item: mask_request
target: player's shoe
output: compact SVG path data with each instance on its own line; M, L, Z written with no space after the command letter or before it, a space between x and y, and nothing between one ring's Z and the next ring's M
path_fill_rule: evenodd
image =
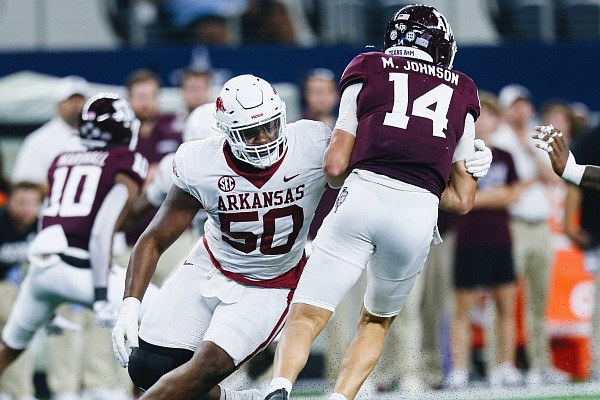
M283 389L278 389L268 394L264 399L265 400L288 400L288 394L286 390L282 388Z

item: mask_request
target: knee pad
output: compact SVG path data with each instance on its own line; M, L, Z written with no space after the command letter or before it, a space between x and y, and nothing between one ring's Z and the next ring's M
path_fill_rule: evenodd
M140 348L134 348L130 356L128 371L133 383L142 390L147 390L159 380L162 376L190 360L195 352L185 349L170 348L153 345L140 339L139 342Z

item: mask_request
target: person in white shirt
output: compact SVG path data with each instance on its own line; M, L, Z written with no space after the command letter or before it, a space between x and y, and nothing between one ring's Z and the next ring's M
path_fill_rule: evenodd
M560 183L560 179L554 174L547 158L533 146L534 141L531 137L532 121L535 112L530 91L521 85L512 84L503 88L499 94L499 103L503 110L503 123L494 134L494 145L512 155L519 178L525 185L519 200L509 208L513 241L513 250L516 273L524 279L525 285L527 329L528 333L526 347L530 368L525 379L526 383L531 386L536 386L557 383L567 383L569 376L553 367L549 345L550 338L546 330L545 312L549 287L549 280L553 259L553 251L549 221L551 206L548 194L549 185Z
M47 174L50 166L55 157L62 152L82 149L78 132L78 119L87 96L89 88L87 81L83 78L78 76L68 76L59 81L55 95L57 103L56 107L57 113L52 119L27 136L20 149L13 167L11 178L11 182L29 181L47 187Z

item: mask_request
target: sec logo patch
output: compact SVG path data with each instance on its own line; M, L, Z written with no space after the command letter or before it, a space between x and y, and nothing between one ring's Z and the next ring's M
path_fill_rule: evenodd
M235 187L235 180L230 176L222 176L218 181L218 186L220 190L224 192L228 192L232 191Z

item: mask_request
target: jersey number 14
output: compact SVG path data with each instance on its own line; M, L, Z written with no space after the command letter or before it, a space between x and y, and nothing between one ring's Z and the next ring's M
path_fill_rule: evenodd
M447 127L448 120L447 115L454 89L444 84L441 84L414 100L412 106L412 116L425 118L431 120L433 124L432 135L444 138L446 137L444 131ZM389 80L393 82L394 92L394 102L391 112L386 113L383 124L385 125L403 129L407 128L410 118L407 114L409 102L409 93L408 89L409 85L409 75L405 73L389 73ZM429 108L435 104L435 108Z

